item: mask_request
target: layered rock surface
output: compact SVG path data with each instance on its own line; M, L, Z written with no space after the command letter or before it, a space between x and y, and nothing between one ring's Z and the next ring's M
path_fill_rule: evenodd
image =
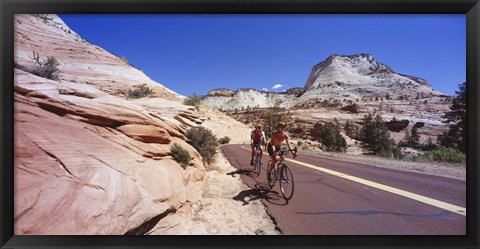
M317 101L342 99L353 101L374 98L388 98L394 100L398 98L416 98L417 95L426 96L430 98L439 98L446 97L446 95L434 90L426 80L416 77L396 73L393 69L379 62L371 54L361 54L346 56L334 54L313 67L303 88L295 88L289 89L282 93L266 92L250 89L239 89L234 91L227 89L215 89L209 92L203 99L203 103L213 108L224 110L231 110L251 107L266 108L276 106L288 108L303 108Z
M54 15L15 15L15 81L14 91L15 125L14 210L15 234L50 234L144 234L162 218L168 216L169 226L180 227L192 214L191 205L201 197L206 171L199 153L185 141L185 132L190 127L202 124L207 118L199 116L193 107L181 104L182 97L150 79L139 70L101 48L85 41ZM32 74L32 56L34 50L42 57L53 56L59 61L59 80L50 80ZM175 143L186 149L193 158L185 170L172 158L170 148ZM153 98L129 99L123 95L127 91L143 83L154 91ZM156 234L162 234L162 228L156 230Z
M239 89L235 91L224 89L214 89L207 94L202 101L202 103L212 108L223 110L233 110L238 109L238 110L250 108L267 108L277 106L283 106L287 103L289 103L295 99L298 93L295 91L287 93L279 93L260 91L248 88L249 89Z
M289 109L290 117L312 126L319 121L333 121L336 117L342 124L348 120L356 122L360 122L364 115L368 113L380 114L387 123L394 119L407 121L406 125L395 127L392 136L398 141L402 139L403 133L397 134L407 128L409 124L424 123L425 127L420 130L422 134L422 142L430 136L434 139L448 128L442 121L442 117L449 109L451 102L450 97L433 89L429 82L423 79L398 73L388 66L377 61L371 54L341 55L333 54L313 67L303 88L293 88L281 93L264 92L252 89L240 89L235 91L227 89L214 89L204 97L203 103L211 107L224 111L233 111L238 110L239 115L244 117L238 120L248 121L252 126L257 116L245 111L247 107L255 108L266 108L276 106Z
M396 98L402 95L414 96L418 93L424 93L425 95L440 96L445 94L433 90L430 84L425 80L411 76L399 74L389 67L379 62L371 54L361 54L345 56L335 54L330 56L325 60L313 67L304 87L306 91L296 102L300 103L309 99L320 98L326 99L331 98L346 98L352 100L359 98L370 97L385 97L388 93L390 98Z

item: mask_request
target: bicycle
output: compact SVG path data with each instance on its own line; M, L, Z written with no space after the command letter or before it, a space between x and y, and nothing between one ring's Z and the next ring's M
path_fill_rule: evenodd
M278 157L277 162L274 167L270 173L269 182L270 188L272 189L278 179L280 183L280 189L283 196L286 200L290 200L292 198L294 190L294 180L293 175L291 171L285 163L284 155L289 152L298 152L296 147L292 150L282 149L276 153ZM271 163L270 159L268 166Z
M260 175L261 171L261 167L260 152L260 144L256 144L254 149L255 149L254 159L254 163L253 167L254 167L253 171L254 173L257 177Z

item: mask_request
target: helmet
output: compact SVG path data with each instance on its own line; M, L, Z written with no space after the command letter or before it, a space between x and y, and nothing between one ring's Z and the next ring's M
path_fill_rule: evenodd
M255 128L262 128L262 125L261 124L257 124L256 123Z
M285 128L286 126L285 122L280 122L278 123L276 128L282 127Z

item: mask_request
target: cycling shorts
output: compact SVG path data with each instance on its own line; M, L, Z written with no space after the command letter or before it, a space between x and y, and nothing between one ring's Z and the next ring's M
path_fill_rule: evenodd
M267 149L269 155L271 156L275 153L279 151L280 151L281 146L280 148L280 146L274 146L269 143ZM275 149L273 148L275 147Z

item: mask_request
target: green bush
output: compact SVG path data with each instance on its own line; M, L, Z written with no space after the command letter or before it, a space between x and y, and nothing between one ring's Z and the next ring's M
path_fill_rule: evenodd
M203 159L203 162L209 164L213 163L216 152L216 148L218 145L217 138L210 130L203 127L194 127L187 130L186 135L188 139L188 143L191 145L199 152Z
M323 149L329 152L345 152L347 148L347 144L345 139L344 139L340 133L340 126L337 120L335 119L334 118L334 122L330 122L326 123L324 127L320 137L316 139L321 142L322 142L323 146Z
M154 91L145 84L139 86L137 86L137 89L131 90L129 89L127 93L127 97L130 98L140 98L144 97L151 96L154 94Z
M302 144L300 147L301 150L308 150L309 148L310 147L306 144Z
M59 64L56 58L52 56L48 56L46 60L40 60L40 58L39 54L34 51L33 52L33 57L30 57L34 62L33 74L42 77L49 79L56 80L58 79L59 70L58 68Z
M192 159L192 158L187 150L181 147L181 146L176 143L175 142L171 148L172 157L185 169L188 164Z
M394 149L392 151L394 159L401 160L405 160L405 159L407 156L403 153L399 147L394 147Z
M420 154L416 156L415 155L414 161L417 162L425 162L429 161L428 155Z
M365 143L366 147L372 151L374 155L378 155L384 157L390 157L394 149L395 144L394 140L390 138L390 134L386 125L382 118L378 113L374 118L369 112L368 115L365 115L362 121L362 125L360 135L361 140Z
M225 144L229 143L231 139L227 136L224 137L219 139L218 142L221 144Z
M466 156L460 151L456 149L444 147L440 147L432 151L431 153L433 157L433 160L437 161L446 162L465 162L466 160Z
M193 94L185 99L183 103L185 105L187 105L194 106L196 110L200 110L199 109L201 102L202 98L194 93L195 94Z

